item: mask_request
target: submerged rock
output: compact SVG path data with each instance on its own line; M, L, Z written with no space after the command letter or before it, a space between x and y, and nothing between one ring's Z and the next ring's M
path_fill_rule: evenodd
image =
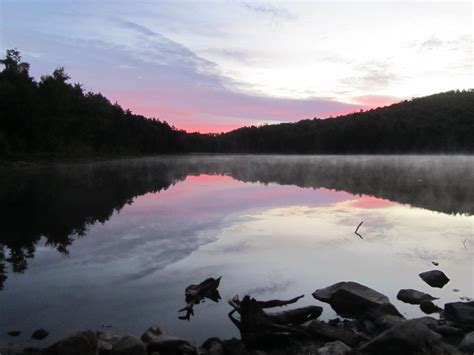
M388 314L402 317L394 305L390 303L388 297L368 287L355 282L340 282L331 286L317 290L313 293L313 297L323 302L329 303L334 310L341 316L348 318L363 318L368 315L377 316Z
M15 337L20 335L21 333L21 331L9 331L7 334L10 336Z
M474 330L474 301L469 302L457 302L449 303L445 304L444 309L444 315L446 319L452 321L457 324L465 328L469 329Z
M83 331L70 336L62 340L56 345L57 353L59 355L96 355L98 351L99 347L97 336L91 331Z
M411 304L420 304L425 301L430 301L438 299L439 298L434 297L429 294L419 291L412 289L403 289L398 292L397 296L397 299L403 302Z
M37 340L42 340L46 338L49 334L49 332L43 329L37 329L39 330L35 330L32 335L31 338Z
M131 335L127 335L122 337L118 343L113 346L112 351L112 355L146 355L147 351L144 343L138 338Z
M366 354L372 354L397 355L401 354L408 355L412 354L421 355L453 355L458 353L454 348L443 342L442 336L432 331L423 323L416 320L408 320L394 326L376 337L359 348L360 352Z
M433 270L429 271L423 272L419 274L420 278L432 287L442 288L446 284L451 280L441 271L439 270Z
M344 355L349 354L352 350L351 348L344 343L340 341L333 341L335 342L331 342L327 343L322 347L318 349L317 354L318 355Z

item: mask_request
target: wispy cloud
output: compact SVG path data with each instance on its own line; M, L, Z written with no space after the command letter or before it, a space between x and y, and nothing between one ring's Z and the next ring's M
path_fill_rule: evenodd
M273 4L265 3L254 1L241 1L242 6L248 10L255 13L263 15L268 16L274 20L277 19L291 20L297 17L291 13L287 9L280 7L274 6Z
M354 67L361 74L343 79L341 83L346 86L350 86L351 88L376 90L387 87L392 82L398 79L397 75L393 72L389 63L385 62L378 62L373 61Z
M157 32L147 27L128 20L119 19L115 19L115 22L121 29L131 31L135 33L134 43L129 43L130 54L138 57L141 61L164 65L169 65L203 73L213 73L217 72L217 66L216 64L201 57L181 44L168 38Z
M414 40L409 43L409 47L415 48L421 50L426 50L447 49L452 50L465 49L470 46L472 49L472 35L462 35L457 38L453 39L441 39L435 35L431 35L431 36L425 39L418 40Z
M121 27L130 29L132 30L140 33L147 36L153 36L157 35L157 33L146 27L133 22L121 19L117 19L116 21Z

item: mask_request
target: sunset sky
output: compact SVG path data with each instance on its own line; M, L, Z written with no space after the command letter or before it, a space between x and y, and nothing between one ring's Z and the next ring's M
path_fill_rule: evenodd
M213 132L227 131L245 125L296 121L304 118L325 117L383 105L414 97L455 89L465 89L473 86L473 2L351 2L232 0L209 1L86 1L0 0L0 50L15 47L23 53L23 59L31 64L31 74L37 79L63 64L74 82L80 82L86 90L100 92L134 112L166 121L178 128L190 131Z

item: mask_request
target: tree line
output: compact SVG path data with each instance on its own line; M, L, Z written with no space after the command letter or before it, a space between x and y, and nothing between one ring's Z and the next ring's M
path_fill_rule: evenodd
M197 152L236 153L369 154L412 153L474 153L474 90L452 91L405 101L385 107L324 119L317 118L273 125L244 127L227 133L213 134L189 133L174 128L167 123L154 118L147 118L124 109L117 103L113 104L102 94L85 91L80 84L67 83L70 78L62 67L36 81L29 75L30 65L21 60L21 54L15 49L9 49L0 61L4 68L0 73L0 157L32 156L66 156L85 157L111 155L134 155Z

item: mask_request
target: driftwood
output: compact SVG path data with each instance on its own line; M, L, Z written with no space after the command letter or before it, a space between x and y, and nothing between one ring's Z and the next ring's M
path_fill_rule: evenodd
M283 306L297 302L302 296L297 297L290 300L282 301L284 300L258 301L246 295L241 302L236 296L228 303L234 308L229 314L229 318L240 331L243 342L250 346L267 342L272 343L277 337L291 334L299 336L310 337L308 333L298 325L318 317L322 313L322 308L317 306L310 306L288 311L271 314L266 313L263 309ZM233 317L236 312L240 315L240 319Z
M320 316L322 312L322 308L318 306L309 306L291 310L269 314L268 315L273 322L278 324L285 325L300 325L310 320L316 319Z
M187 311L185 316L179 316L179 319L190 320L191 315L194 315L194 311L193 309L194 305L199 304L207 298L213 300L211 301L218 302L221 298L219 292L217 289L220 283L221 277L217 278L218 279L209 278L197 285L189 285L185 290L185 298L186 306L179 310L179 312Z
M256 301L259 307L263 309L268 308L280 307L295 303L300 299L304 297L304 295L301 295L296 297L289 300L278 300L260 301ZM233 308L239 308L240 306L240 302L241 302L238 297L238 295L235 295L231 301L229 301L229 302Z

